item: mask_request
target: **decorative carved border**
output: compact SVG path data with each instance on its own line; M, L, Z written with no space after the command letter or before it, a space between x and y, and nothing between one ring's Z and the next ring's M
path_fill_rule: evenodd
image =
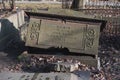
M87 24L86 26L86 30L85 39L85 46L89 48L93 48L92 47L94 43L95 35L95 30L93 28L89 28Z

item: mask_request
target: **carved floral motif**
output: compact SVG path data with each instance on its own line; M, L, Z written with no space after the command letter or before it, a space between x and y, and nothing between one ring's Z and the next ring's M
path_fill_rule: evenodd
M36 22L32 22L34 23L31 23L30 34L29 38L30 36L30 40L32 40L36 42L37 43L39 36L39 32L38 32L40 29L40 24Z
M95 30L93 29L87 29L86 34L86 47L92 48L91 47L93 46L94 42L95 34Z

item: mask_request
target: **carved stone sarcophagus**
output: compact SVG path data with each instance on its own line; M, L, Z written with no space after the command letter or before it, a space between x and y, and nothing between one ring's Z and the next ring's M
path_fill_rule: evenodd
M80 17L59 15L43 13L29 13L28 11L27 15L28 13L31 17L27 33L26 44L26 46L35 47L39 48L46 49L46 50L52 48L64 48L68 50L71 54L77 53L79 54L92 55L96 57L98 54L99 39L100 31L102 31L103 27L104 21L85 17L84 18ZM82 57L81 59L83 59ZM87 60L89 60L88 58Z

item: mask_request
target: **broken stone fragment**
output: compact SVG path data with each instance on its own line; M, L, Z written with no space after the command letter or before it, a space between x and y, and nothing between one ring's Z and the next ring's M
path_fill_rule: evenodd
M59 63L55 63L54 71L55 69L55 71L66 72L72 72L78 69L78 64L76 63L70 63L66 62L63 62Z

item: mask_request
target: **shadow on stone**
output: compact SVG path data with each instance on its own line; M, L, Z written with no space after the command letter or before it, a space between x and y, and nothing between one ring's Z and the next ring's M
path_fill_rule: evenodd
M78 53L70 52L68 48L64 47L65 48L61 48L57 47L58 48L54 47L51 47L46 49L33 47L27 47L27 50L29 54L40 54L53 55L64 55L68 56L66 55L73 56L89 56L95 58L95 56L90 54Z
M13 22L12 24L9 20L5 19L0 19L0 51L4 52L8 54L8 56L15 57L21 54L26 48L25 47L25 43L21 40L20 33L18 30L19 29L16 29L14 25L13 26Z

